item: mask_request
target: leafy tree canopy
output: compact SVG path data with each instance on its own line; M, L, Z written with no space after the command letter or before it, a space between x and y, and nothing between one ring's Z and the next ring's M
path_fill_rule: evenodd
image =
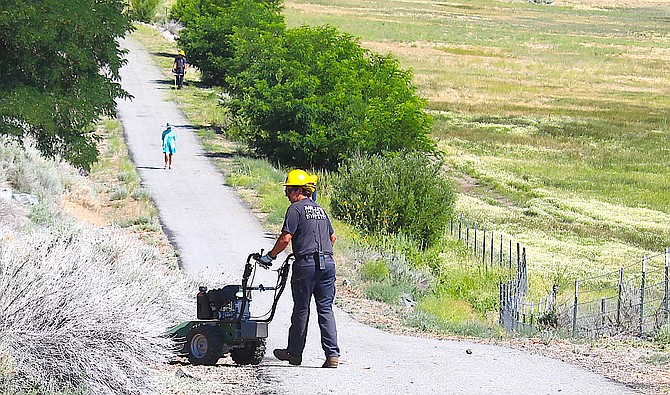
M256 151L274 161L287 165L335 169L341 161L356 152L377 153L394 153L404 150L432 151L434 147L429 135L431 119L424 110L425 102L417 96L411 72L402 70L396 59L363 49L357 39L330 26L286 28L278 0L178 0L172 9L172 15L179 17L186 27L181 33L180 43L189 56L190 62L199 68L206 82L225 87L234 99L231 105L238 118L248 122L239 134Z
M115 99L128 96L118 83L123 53L116 40L132 28L128 17L123 14L124 2L116 0L3 0L0 4L0 82L0 134L18 137L30 136L35 139L38 149L47 156L59 155L75 165L87 168L97 159L96 138L91 128L94 121L102 115L112 114L115 108Z
M334 169L345 159L357 152L365 152L373 154L398 152L402 150L432 152L433 144L429 137L431 119L424 109L425 102L417 96L410 72L401 70L398 61L392 57L376 54L361 47L357 39L330 26L303 27L286 30L283 35L264 35L237 43L237 61L241 72L228 78L238 113L256 125L246 135L251 146L264 155L282 164Z
M285 27L283 16L281 15L279 1L270 0L177 0L171 11L171 16L181 21L185 27L180 33L179 43L188 55L189 62L201 70L204 82L226 87L226 77L238 72L238 65L234 62L236 47L236 42L240 40L240 35L246 38L251 38L259 32L273 32L277 34L281 33Z

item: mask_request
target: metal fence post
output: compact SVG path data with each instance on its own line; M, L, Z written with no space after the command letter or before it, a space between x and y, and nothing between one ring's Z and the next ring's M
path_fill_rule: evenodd
M617 303L616 322L617 327L621 327L621 310L623 299L622 301L623 295L623 290L624 272L624 268L620 266L619 274L618 297Z
M510 238L509 243L509 270L513 269L512 268L512 241Z
M510 299L512 300L514 319L514 330L519 329L519 314L521 311L519 304L519 291L512 283L512 281L508 281L508 290L510 294Z
M664 313L665 317L664 323L668 325L669 313L669 299L668 301L670 295L669 280L670 254L670 248L666 248L665 253L664 279Z
M646 279L646 269L648 257L646 255L643 257L642 266L641 280L640 291L640 312L639 331L639 335L642 336L643 332L644 310L644 306Z
M500 308L499 315L499 323L504 326L504 324L505 326L503 314L504 315L505 304L504 293L505 295L504 284L501 280L501 282L499 282L499 298L500 302L499 304Z
M503 257L504 259L503 248L503 236L501 233L500 238L500 251L499 262L499 266L502 267Z
M575 283L574 303L573 306L573 326L572 330L573 336L576 336L577 332L577 320L578 304L579 284L579 280L576 280Z
M531 303L531 311L529 323L530 327L531 332L532 331L534 327L535 311L535 305L534 301L532 302ZM539 304L538 306L538 313L539 311Z
M493 268L494 260L494 233L495 232L491 231L491 236L490 255L490 263L492 268Z
M598 331L601 335L602 334L604 330L606 321L606 299L603 297L602 299L601 297L600 312L599 328Z
M461 213L459 217L458 232L458 239L460 242L461 238L461 232L463 216Z
M530 293L529 292L529 287L528 272L527 268L528 264L527 263L527 258L526 249L524 246L523 250L522 255L523 262L522 263L524 278L524 285L526 294Z
M485 259L486 255L486 235L487 229L485 226L483 230L483 234L482 241L483 239L482 250L482 261L485 265L486 261Z
M473 254L475 254L476 256L477 244L477 235L478 225L476 222L474 225L474 235L473 250Z

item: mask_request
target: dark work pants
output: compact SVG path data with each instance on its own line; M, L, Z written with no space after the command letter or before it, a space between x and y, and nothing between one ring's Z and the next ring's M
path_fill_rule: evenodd
M181 73L177 72L178 73L174 73L176 80L176 84L178 88L181 88L183 85L184 74L182 71Z
M326 255L324 261L324 269L320 269L317 261L314 256L303 257L294 262L291 282L294 305L288 339L288 353L294 356L301 357L305 346L310 312L310 305L312 294L315 299L321 336L321 343L326 357L339 356L340 352L337 342L337 333L335 320L332 308L335 292L335 263L332 256Z

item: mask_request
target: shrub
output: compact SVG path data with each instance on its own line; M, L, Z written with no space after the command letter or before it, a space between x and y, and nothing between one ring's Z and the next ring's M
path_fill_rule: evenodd
M400 302L400 298L404 291L395 284L388 281L384 281L382 282L370 284L364 287L365 294L368 299L380 301L392 305L396 305Z
M662 325L654 335L654 341L659 344L664 345L670 345L670 323L665 323L667 324Z
M452 214L455 196L452 184L442 173L440 162L432 160L421 153L402 153L398 155L387 157L379 155L367 156L358 155L341 167L334 178L331 204L334 215L359 227L368 232L387 234L404 234L416 239L426 248L441 238Z
M422 331L427 332L444 333L448 331L445 323L441 321L435 316L428 313L422 310L415 309L411 313L406 316L404 321L406 325L420 329Z
M131 195L134 200L139 201L150 201L152 195L151 194L151 190L141 187L134 190Z
M26 209L6 199L0 198L0 228L5 227L9 230L18 230L27 224L26 217Z
M171 356L172 341L163 336L165 328L187 315L185 286L177 276L171 276L156 266L159 262L157 252L116 231L90 228L71 228L59 231L39 230L32 234L14 238L0 238L0 359L0 394L34 393L93 394L143 394L155 392L152 372L146 367L152 363L165 363Z
M393 305L397 305L404 300L410 304L432 290L434 279L431 274L422 268L413 268L403 253L387 250L388 246L379 248L388 251L382 252L376 251L367 246L355 247L355 255L354 260L361 263L357 273L364 282L363 288L367 298L384 302Z
M147 22L147 23L152 22L155 15L159 0L130 0L131 11L130 14L131 18L136 21Z
M237 74L239 66L234 61L237 49L237 41L251 40L256 41L255 37L264 32L271 34L280 34L284 27L283 17L280 13L278 3L274 1L240 0L180 0L172 7L171 16L178 19L184 24L185 28L180 31L179 44L188 54L189 62L201 71L203 80L206 83L227 87L226 76Z
M360 268L359 272L363 280L368 281L382 281L389 276L389 269L386 263L381 259L376 259L365 262Z
M304 167L333 169L356 152L377 153L407 150L430 151L434 148L428 136L431 119L423 109L425 102L416 95L411 73L400 69L398 61L390 56L381 56L361 47L356 39L330 26L312 27L305 26L286 30L283 35L263 35L259 39L239 41L236 53L236 61L240 72L227 78L234 99L232 106L237 114L257 127L246 129L246 140L257 152L285 165L296 165Z
M128 190L125 186L121 185L114 185L110 191L110 194L109 199L113 201L118 200L123 200L127 198L129 194Z
M64 190L59 172L59 166L56 162L45 159L35 147L35 143L31 138L26 138L20 143L0 136L0 173L15 190L21 193L28 193L36 196L40 202L47 204L54 203Z

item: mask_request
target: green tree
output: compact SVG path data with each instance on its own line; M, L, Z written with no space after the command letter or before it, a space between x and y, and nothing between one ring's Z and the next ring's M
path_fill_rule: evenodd
M131 11L130 15L133 20L144 22L151 22L155 16L159 1L160 0L130 0Z
M428 135L431 121L424 109L425 102L417 96L410 72L401 70L397 61L390 56L382 56L362 48L356 39L330 26L289 28L283 35L264 35L237 43L236 61L240 72L228 78L236 112L257 127L248 131L246 137L250 145L262 154L283 164L335 169L342 161L356 152L378 153L397 152L404 150L432 151L434 146Z
M76 165L87 168L97 159L96 138L92 129L92 123L102 115L114 113L115 99L129 96L118 84L122 52L116 40L132 28L128 17L123 14L123 2L115 0L3 0L0 4L0 70L0 134L13 136L19 139L25 136L33 137L39 150L47 156L60 156Z
M285 28L284 19L280 12L280 6L277 0L180 0L172 7L171 16L178 17L185 27L180 33L179 44L186 52L190 63L199 68L202 73L204 82L226 87L227 83L226 78L238 72L238 64L234 61L237 47L236 43L240 41L240 35L246 39L253 40L256 35L266 32L273 34L280 34Z
M177 0L172 6L169 13L171 19L180 21L183 26L187 26L192 23L199 14L201 1L199 0Z

